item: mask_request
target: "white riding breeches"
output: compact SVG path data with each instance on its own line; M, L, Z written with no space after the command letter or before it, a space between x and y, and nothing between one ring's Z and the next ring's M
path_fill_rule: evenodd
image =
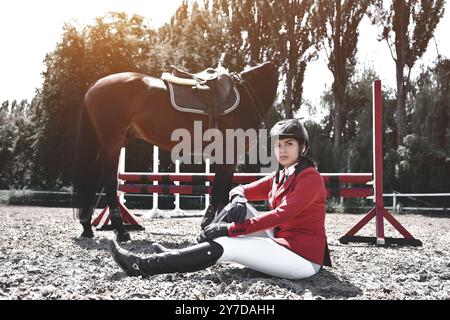
M297 279L306 278L314 275L319 271L321 266L307 260L277 243L270 238L252 237L244 237L235 238L225 237L216 238L213 241L219 244L223 247L224 252L217 262L226 262L224 261L234 262L263 273L274 276L291 279Z
M226 262L224 261L234 262L263 273L274 276L291 279L297 279L306 278L314 275L319 271L321 266L309 261L279 244L272 240L273 234L273 230L267 230L245 236L233 237L222 237L212 240L223 247L224 252L217 262ZM247 204L247 218L260 214L250 204Z

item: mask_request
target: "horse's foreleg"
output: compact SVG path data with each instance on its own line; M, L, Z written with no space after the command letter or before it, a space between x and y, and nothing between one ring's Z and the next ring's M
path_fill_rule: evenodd
M214 181L212 186L211 203L207 210L203 219L202 218L201 227L204 228L212 222L217 213L219 213L228 202L228 195L231 189L232 185L232 180L235 169L236 164L220 164L222 165L215 164L215 176Z
M106 198L109 208L112 226L117 236L117 241L122 242L130 240L130 234L125 230L122 218L120 213L118 197L117 192L118 183L117 176L119 156L119 150L113 150L106 153L104 158L102 162L103 164L103 175L104 189L106 196Z
M93 213L93 207L91 206L89 207L84 207L80 209L79 208L78 218L83 228L83 233L82 231L81 237L89 238L93 238L94 236L91 225L91 221Z

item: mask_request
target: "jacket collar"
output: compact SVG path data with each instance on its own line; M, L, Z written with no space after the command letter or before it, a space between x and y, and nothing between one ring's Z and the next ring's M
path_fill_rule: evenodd
M281 194L286 190L287 190L294 180L295 178L295 174L298 163L296 163L291 166L287 168L281 170L280 176L280 180L276 188L275 197L276 197ZM284 180L284 179L287 174L287 180Z
M277 185L276 183L275 193L274 197L276 198L277 197L288 189L295 179L295 176L299 173L305 169L309 167L314 167L314 163L310 160L308 158L302 157L299 162L298 162L291 166L285 169L280 170L277 175L278 175L280 179L278 183ZM283 184L282 181L284 177L285 170L287 170L288 178Z
M292 165L287 168L283 169L284 176L285 175L289 176L288 177L292 175L295 171L296 167L298 164L298 162L296 162L296 163Z

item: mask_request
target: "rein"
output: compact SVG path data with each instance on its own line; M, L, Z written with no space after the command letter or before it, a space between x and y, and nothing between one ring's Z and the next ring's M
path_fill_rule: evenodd
M232 76L233 80L237 82L246 92L250 98L251 101L254 108L257 112L260 124L263 121L265 113L262 104L255 91L252 85L245 79L244 79L240 73L233 73Z

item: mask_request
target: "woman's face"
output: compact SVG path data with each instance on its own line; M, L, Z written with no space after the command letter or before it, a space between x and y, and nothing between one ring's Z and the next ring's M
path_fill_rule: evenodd
M300 146L297 140L289 138L284 139L280 139L275 142L274 148L276 157L280 164L286 168L296 163L298 160L300 152Z

